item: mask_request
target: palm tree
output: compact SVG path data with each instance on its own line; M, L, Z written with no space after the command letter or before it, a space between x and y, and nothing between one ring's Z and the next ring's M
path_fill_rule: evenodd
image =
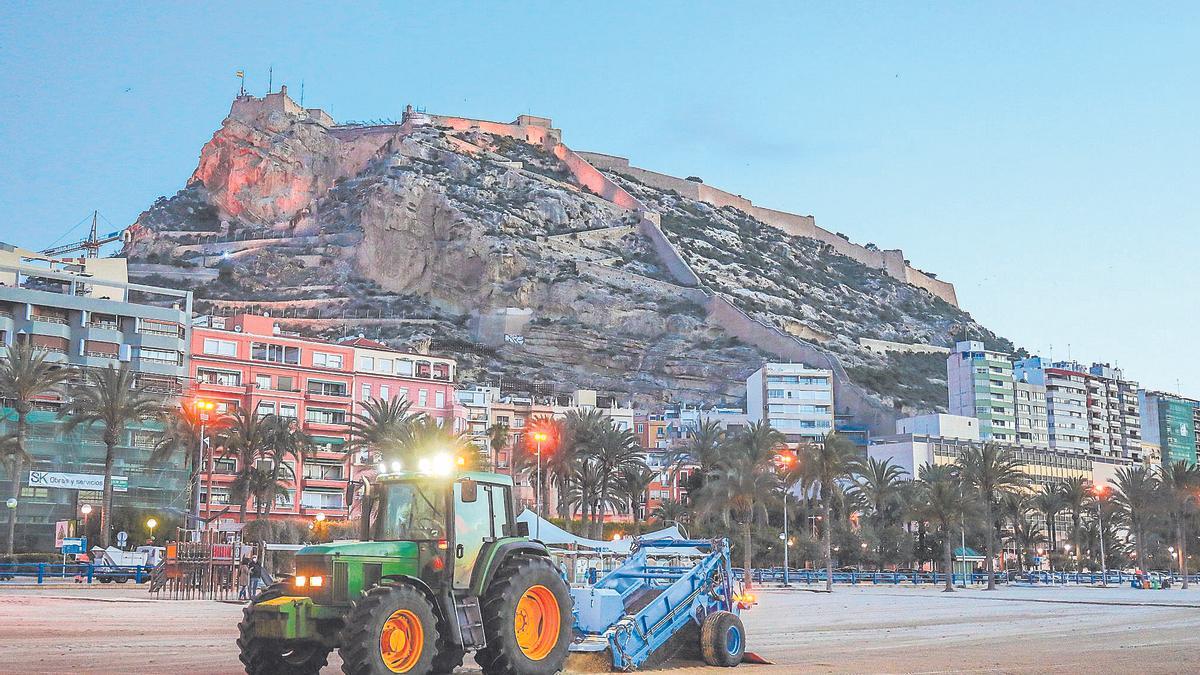
M987 590L995 590L994 566L996 525L994 513L995 505L1001 493L1023 489L1028 483L1028 476L1021 470L1019 462L1011 451L993 443L986 443L982 447L965 449L959 459L961 476L965 485L971 488L978 503L982 506L985 521L988 582Z
M903 468L891 463L890 459L879 460L874 458L869 458L854 467L854 482L847 491L849 495L867 507L871 517L879 527L887 526L894 518L898 509L902 487L905 482L902 478L904 474Z
M641 513L641 506L646 503L646 494L650 485L656 480L658 473L650 469L644 464L632 463L622 469L616 483L618 492L626 501L634 525L635 533L640 533L642 520L645 514Z
M10 483L10 497L17 501L20 491L20 476L24 473L26 465L32 464L32 457L28 452L26 444L30 414L37 399L44 398L58 391L63 383L69 376L69 371L57 364L45 361L50 352L33 346L29 339L21 339L8 349L8 357L0 361L0 397L9 401L16 415L16 426L14 436L16 446L14 451L6 454ZM12 555L14 548L17 508L9 508L8 516L7 554Z
M590 454L596 465L599 477L599 489L597 495L597 507L594 512L593 538L602 537L604 518L609 508L622 506L621 502L616 498L618 489L617 482L622 472L631 468L644 468L645 464L636 436L629 429L619 429L609 424L601 429L596 439L596 445Z
M823 514L823 524L822 541L826 572L826 590L832 592L832 503L842 483L847 480L859 463L859 450L850 440L834 432L830 432L821 441L803 446L801 450L800 463L808 484L817 488Z
M943 563L946 574L944 592L954 592L952 577L953 566L952 545L952 530L956 520L971 505L963 490L956 465L944 465L938 466L926 464L919 469L918 482L920 490L917 510L923 519L937 524L943 540Z
M1189 585L1188 580L1187 552L1188 526L1197 511L1197 492L1200 487L1200 468L1181 460L1176 462L1165 464L1162 468L1160 478L1160 488L1163 493L1162 500L1168 511L1174 526L1175 545L1179 560L1180 573L1182 577L1182 588L1187 589Z
M261 416L249 408L240 408L236 412L225 415L221 420L222 432L213 440L224 449L223 458L236 457L236 477L230 487L230 496L239 506L239 522L245 523L246 519L247 502L252 495L249 489L253 472L259 459L265 456L268 446L269 415ZM210 496L209 505L210 519L214 516L211 512L213 504Z
M269 476L281 489L281 494L287 495L287 485L295 483L294 465L303 457L309 456L315 448L312 438L300 430L299 425L295 419L271 414L262 421L264 428L264 444L265 458L271 463L268 472ZM269 512L272 501L255 500L260 519ZM294 464L285 464L289 458ZM284 470L289 475L280 475Z
M189 489L193 490L192 496L198 517L199 494L198 480L202 470L201 431L203 423L200 418L201 413L192 406L182 406L178 408L165 410L161 417L164 428L164 432L155 445L147 463L152 467L159 467L171 461L177 453L182 453L184 458L184 466L187 472Z
M1071 477L1060 483L1060 491L1063 497L1066 509L1070 511L1072 524L1072 542L1075 547L1076 571L1080 571L1082 567L1083 546L1081 540L1082 516L1087 506L1090 494L1090 482L1082 477Z
M101 520L101 546L109 547L113 496L112 473L116 455L116 447L125 437L128 425L157 417L164 411L160 397L150 392L134 388L135 374L126 362L119 369L109 366L103 370L87 370L85 382L72 389L72 400L59 414L66 419L65 430L71 431L80 426L87 428L97 425L102 427L101 438L106 447Z
M388 399L372 398L362 402L362 411L355 414L349 424L349 445L353 448L366 449L376 452L392 461L399 458L399 448L410 441L413 427L416 421L424 417L424 413L411 413L411 402L401 399Z
M688 521L689 509L683 502L673 499L667 499L659 502L652 515L657 520L665 524L672 521L676 523L684 523Z
M727 438L719 458L698 493L703 512L718 512L725 523L735 520L742 525L744 582L748 588L752 583L752 535L754 522L767 519L766 507L780 485L775 465L777 449L784 444L785 438L764 420L752 424L731 438Z
M510 431L508 425L504 423L497 423L490 426L486 431L488 438L488 446L490 450L492 461L495 461L499 453L504 451L509 446L509 435Z
M1043 484L1042 491L1033 498L1032 504L1045 519L1049 541L1050 551L1056 551L1058 546L1056 516L1068 507L1067 501L1063 493L1061 484Z
M1023 493L1013 492L1005 492L1000 495L999 507L1002 519L1008 520L1012 527L1011 539L1016 553L1019 571L1024 571L1025 549L1021 547L1022 538L1021 528L1025 525L1030 507L1027 496Z
M1138 564L1142 566L1149 565L1144 551L1145 535L1148 522L1159 509L1158 477L1144 466L1118 468L1113 482L1116 488L1112 498L1113 504L1126 521L1133 536Z
M277 497L286 496L288 492L286 485L280 481L277 472L272 468L262 468L255 466L239 474L235 481L239 491L249 495L254 499L256 520L263 520L274 504ZM290 468L284 470L291 472Z

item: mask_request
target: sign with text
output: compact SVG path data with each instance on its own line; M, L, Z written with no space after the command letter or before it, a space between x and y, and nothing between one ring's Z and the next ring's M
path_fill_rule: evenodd
M62 548L63 542L70 534L69 521L63 520L55 522L55 548Z
M62 552L64 555L69 554L81 554L86 552L87 546L87 540L84 536L79 538L65 538L62 543Z
M67 489L103 491L104 476L100 474L87 474L35 471L29 471L28 484L31 487L60 488ZM126 476L112 476L112 486L114 492L127 492L128 480Z

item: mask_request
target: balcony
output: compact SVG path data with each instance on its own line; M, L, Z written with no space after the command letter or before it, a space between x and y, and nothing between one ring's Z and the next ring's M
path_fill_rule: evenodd
M63 325L69 325L67 318L58 316L32 314L30 318L32 321L44 323L49 323Z
M305 399L310 401L326 403L331 403L347 405L351 403L350 395L348 391L318 390L305 390Z

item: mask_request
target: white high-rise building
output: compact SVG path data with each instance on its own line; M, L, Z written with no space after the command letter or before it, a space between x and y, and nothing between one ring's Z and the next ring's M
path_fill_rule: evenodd
M954 351L947 358L947 377L949 393L949 414L978 418L980 435L983 440L993 440L1005 442L1015 442L1017 438L1012 361L1007 353L988 351L981 341L959 341Z
M834 409L832 371L811 368L802 364L768 363L747 378L747 420L752 423L765 419L778 431L784 434L790 443L819 441L833 429Z

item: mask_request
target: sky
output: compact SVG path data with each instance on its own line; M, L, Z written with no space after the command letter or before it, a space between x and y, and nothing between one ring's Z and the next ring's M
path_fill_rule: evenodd
M1200 360L1188 351L1200 326L1200 201L1200 3L823 3L689 2L293 3L6 3L0 14L0 240L34 249L84 236L93 208L102 213L101 232L127 226L154 200L182 188L238 90L235 71L245 69L247 89L260 96L268 87L268 70L308 107L322 107L340 121L397 118L408 103L435 112L503 121L527 113L552 117L570 147L627 156L635 165L679 176L694 175L764 206L815 216L820 226L884 248L902 248L914 265L956 285L961 306L990 328L1036 354L1117 364L1145 386L1200 396Z

